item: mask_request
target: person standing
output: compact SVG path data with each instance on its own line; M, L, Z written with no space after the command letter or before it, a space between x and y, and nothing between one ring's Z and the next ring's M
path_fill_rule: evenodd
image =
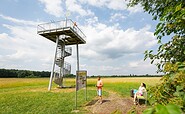
M97 86L96 84L97 89L97 93L99 97L100 103L101 105L102 103L102 91L103 83L100 77L98 77Z

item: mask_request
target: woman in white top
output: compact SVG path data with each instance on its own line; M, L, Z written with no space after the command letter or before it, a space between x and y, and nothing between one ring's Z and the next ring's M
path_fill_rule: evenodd
M145 83L141 83L141 85L136 93L135 92L134 99L134 104L136 104L137 95L142 96L143 96L143 92L147 91L146 90L146 84Z

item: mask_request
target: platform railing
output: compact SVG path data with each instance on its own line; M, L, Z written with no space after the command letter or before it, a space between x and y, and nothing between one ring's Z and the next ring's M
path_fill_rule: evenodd
M46 31L50 31L51 29L51 31L60 29L69 27L75 31L81 38L85 39L86 38L85 34L79 29L80 28L76 25L77 24L70 19L66 19L68 20L55 21L48 23L39 24L37 27L37 31L38 35L40 33L42 33Z

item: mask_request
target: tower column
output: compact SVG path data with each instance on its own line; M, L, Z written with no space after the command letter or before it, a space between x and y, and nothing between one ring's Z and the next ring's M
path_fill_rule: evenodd
M50 78L48 90L49 92L51 90L52 82L54 74L55 64L57 55L57 51L59 39L59 36L56 36L56 46L55 53L54 60L51 73L50 76Z

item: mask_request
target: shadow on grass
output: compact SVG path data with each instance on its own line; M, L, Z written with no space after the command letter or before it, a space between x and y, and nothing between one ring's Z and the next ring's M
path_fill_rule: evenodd
M75 88L75 85L71 85L73 86L69 86L57 87L59 89L66 89L71 88Z
M86 106L91 106L95 104L97 101L98 103L98 99L90 101L87 105L86 103ZM102 103L109 102L111 101L109 100L102 100Z
M111 101L109 100L102 100L102 103L109 102Z
M95 104L98 100L98 99L90 101L87 105L86 103L86 106L91 106Z

